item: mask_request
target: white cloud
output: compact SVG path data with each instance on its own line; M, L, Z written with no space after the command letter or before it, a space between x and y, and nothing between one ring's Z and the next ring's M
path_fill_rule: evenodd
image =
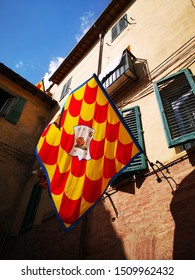
M16 68L20 68L23 67L24 63L23 65L23 61L19 60L17 64L15 66Z
M52 83L53 82L49 82L49 79L59 66L62 62L65 59L61 57L57 57L55 58L54 59L50 61L48 70L45 74L43 78L44 80L45 89L47 89Z
M80 29L81 32L75 36L76 41L78 42L85 34L89 29L94 21L94 13L90 12L86 12L82 17L80 17L81 22Z
M94 21L94 13L90 12L86 12L82 17L80 17L81 22L80 29L80 34L77 34L75 37L76 41L78 42L90 28ZM49 89L48 88L52 83L53 82L49 82L49 79L59 66L63 61L65 59L61 57L56 57L50 61L48 70L45 74L43 78L44 80L45 89Z

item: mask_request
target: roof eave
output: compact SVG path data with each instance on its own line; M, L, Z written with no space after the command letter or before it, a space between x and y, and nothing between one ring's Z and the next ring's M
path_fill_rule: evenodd
M22 88L26 90L33 95L35 95L40 99L50 104L51 105L55 105L56 103L56 101L54 100L48 95L42 91L34 85L18 74L11 69L6 66L2 63L0 63L0 74L6 77L6 78L22 87Z
M99 39L100 34L104 32L110 27L113 22L118 16L118 11L121 12L126 6L130 4L131 1L127 0L112 0L105 10L103 12L87 32L81 39L73 49L64 60L58 68L53 74L50 78L49 80L58 85L64 78L76 65L83 57L89 50Z

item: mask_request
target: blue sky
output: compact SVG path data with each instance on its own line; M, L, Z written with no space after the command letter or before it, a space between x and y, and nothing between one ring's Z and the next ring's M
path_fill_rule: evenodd
M4 64L33 84L37 83L44 77L47 88L47 83L46 81L51 74L76 45L79 39L100 15L111 1L109 0L100 0L96 1L88 0L40 0L0 0L0 19L1 23L0 34L0 62Z

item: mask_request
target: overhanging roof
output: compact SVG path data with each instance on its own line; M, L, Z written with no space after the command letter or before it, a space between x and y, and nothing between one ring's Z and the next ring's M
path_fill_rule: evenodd
M40 99L44 101L53 106L56 104L56 101L52 99L51 98L50 96L43 92L38 88L34 85L18 74L6 66L2 63L0 63L0 74L4 76L11 81L17 84L28 91L30 94L35 95Z
M112 0L111 2L96 21L95 22L88 31L81 39L78 43L65 59L54 73L50 78L49 81L51 81L56 84L60 84L60 83L64 78L76 65L90 49L99 39L99 35L102 33L106 32L106 31L113 23L118 17L119 13L133 1L129 0Z

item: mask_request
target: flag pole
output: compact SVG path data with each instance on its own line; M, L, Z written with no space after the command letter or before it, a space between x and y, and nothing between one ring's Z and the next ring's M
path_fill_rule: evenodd
M42 78L43 90L44 94L45 93L45 89L44 78Z

